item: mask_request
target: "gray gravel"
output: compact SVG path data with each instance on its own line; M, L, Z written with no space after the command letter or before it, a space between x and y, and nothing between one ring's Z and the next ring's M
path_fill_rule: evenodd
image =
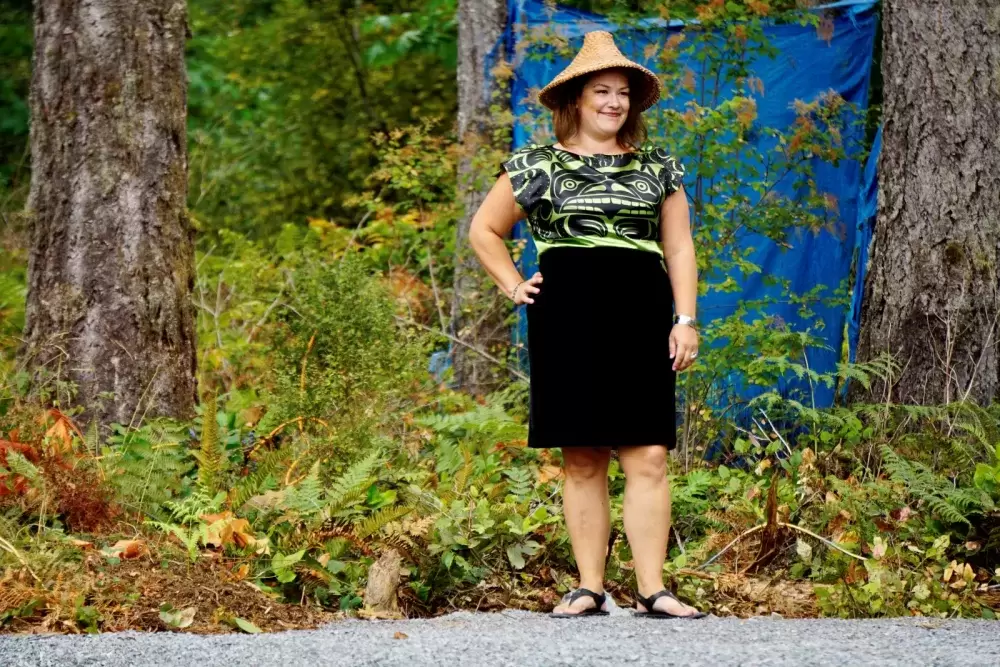
M0 667L66 665L110 666L156 665L190 667L277 665L285 666L338 665L352 666L489 665L547 666L556 665L868 665L913 667L927 665L999 665L1000 657L1000 622L967 620L905 619L859 621L709 618L692 621L633 618L630 613L598 618L558 619L535 613L514 610L493 614L460 612L433 619L394 621L347 620L315 630L253 635L241 634L202 636L179 633L119 633L89 636L0 636ZM406 638L393 638L396 632L406 633Z

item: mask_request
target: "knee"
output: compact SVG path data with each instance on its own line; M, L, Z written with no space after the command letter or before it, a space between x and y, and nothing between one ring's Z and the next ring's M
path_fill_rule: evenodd
M626 477L626 481L657 482L666 480L666 474L667 448L660 446L644 446L632 448L625 456L621 457L622 467Z
M606 480L608 473L608 464L610 457L610 450L580 448L575 450L563 450L565 476L576 481L584 481L597 479L603 476Z

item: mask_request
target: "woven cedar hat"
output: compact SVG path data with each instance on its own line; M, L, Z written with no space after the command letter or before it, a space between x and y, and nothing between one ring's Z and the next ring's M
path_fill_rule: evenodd
M626 58L615 45L612 34L606 31L592 31L584 34L584 42L581 48L570 64L539 91L539 101L552 111L558 107L558 88L571 79L612 67L623 67L637 70L643 75L641 89L638 94L631 96L641 111L653 105L659 100L661 89L659 78L647 68Z

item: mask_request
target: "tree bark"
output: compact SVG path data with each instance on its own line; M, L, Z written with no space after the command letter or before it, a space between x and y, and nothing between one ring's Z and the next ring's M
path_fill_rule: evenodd
M484 280L485 273L471 249L468 238L472 218L493 183L482 184L474 171L473 160L477 147L487 142L492 129L489 113L492 78L485 65L486 55L504 30L507 8L505 0L459 0L458 73L459 109L457 123L458 137L463 148L458 167L459 196L464 208L464 214L458 225L456 236L455 274L452 308L452 334L472 346L495 352L509 344L509 330L504 321L508 311L505 303L497 300L498 291ZM483 394L497 387L502 378L502 371L482 356L460 345L455 345L452 354L455 383L474 394Z
M869 398L912 404L939 404L967 398L984 404L997 398L1000 379L998 260L1000 256L1000 0L885 0L883 7L884 146L879 159L879 208L863 301L857 358L866 361L887 350L904 369L893 386L877 381ZM855 387L852 397L861 398L860 387Z
M35 46L30 97L32 178L27 210L31 233L25 332L19 355L33 372L36 392L49 373L78 384L74 402L84 407L83 421L138 423L145 416L191 417L196 400L195 310L190 298L194 280L193 229L186 212L187 183L185 42L188 35L186 0L37 0L35 4Z

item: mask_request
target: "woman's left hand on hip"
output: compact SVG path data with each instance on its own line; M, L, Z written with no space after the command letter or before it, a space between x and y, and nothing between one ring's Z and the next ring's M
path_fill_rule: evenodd
M699 340L697 330L685 324L677 323L672 327L669 338L669 345L670 355L673 360L673 370L682 371L688 368L697 356Z

